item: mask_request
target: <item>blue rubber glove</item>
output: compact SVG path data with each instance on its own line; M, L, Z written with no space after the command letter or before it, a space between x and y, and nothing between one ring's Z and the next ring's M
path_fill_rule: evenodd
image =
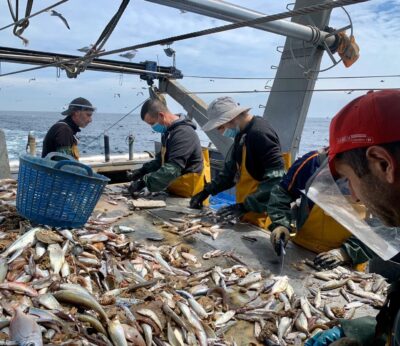
M320 332L314 336L310 339L308 339L304 346L326 346L341 338L345 336L342 328L337 326L325 331Z

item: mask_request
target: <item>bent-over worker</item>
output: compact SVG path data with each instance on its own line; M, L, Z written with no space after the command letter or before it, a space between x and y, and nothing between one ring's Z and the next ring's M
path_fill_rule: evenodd
M95 110L91 103L86 98L79 97L71 101L67 110L64 111L60 114L67 115L65 119L60 120L50 128L45 137L43 142L42 157L44 157L51 152L58 152L73 156L77 160L79 159L78 140L76 136L80 129L85 127L92 122L92 116Z
M151 126L155 132L161 133L161 141L162 147L161 152L157 154L155 159L143 165L140 169L134 170L131 174L132 183L129 188L129 191L133 196L141 191L146 187L150 192L158 192L167 189L171 193L181 197L191 197L203 189L206 182L210 181L210 169L208 151L202 152L200 141L196 132L196 125L184 116L171 113L166 104L158 98L146 100L141 109L141 119Z
M212 102L207 109L207 113L209 121L204 125L203 130L208 131L216 129L225 136L233 138L234 142L227 155L222 172L214 179L199 193L191 199L190 206L194 208L201 208L203 202L209 195L213 195L236 186L236 204L220 209L218 213L222 218L241 217L243 221L247 221L265 229L268 225L267 205L272 187L278 184L284 173L284 166L279 139L276 133L269 123L263 118L251 115L248 107L240 107L231 97L220 97Z
M316 265L325 269L331 269L343 264L359 265L366 262L375 255L371 251L341 225L310 200L302 193L307 187L311 178L328 156L328 147L319 150L309 152L296 160L286 173L279 185L273 187L269 201L268 210L272 224L268 227L271 231L271 242L276 252L279 256L281 249L279 240L284 240L285 247L291 237L294 243L319 254L314 260ZM300 199L300 206L291 207Z

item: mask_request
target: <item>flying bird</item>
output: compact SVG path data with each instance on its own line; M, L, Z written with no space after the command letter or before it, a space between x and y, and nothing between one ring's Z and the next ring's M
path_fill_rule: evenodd
M139 92L138 91L137 96L140 95L144 96L142 95L144 95L143 92Z
M36 78L32 78L28 80L29 84L31 81L36 81Z
M134 58L137 52L137 50L134 50L127 52L123 54L121 54L118 56L128 59L130 61Z
M120 99L120 93L114 93L114 98L119 97Z
M67 21L64 16L60 13L54 10L50 10L49 13L50 11L51 16L56 16L60 18L61 20L70 31L70 27Z
M184 10L181 9L179 10L181 15L182 14L188 13Z
M86 53L93 47L92 43L91 45L87 46L77 49L78 51Z

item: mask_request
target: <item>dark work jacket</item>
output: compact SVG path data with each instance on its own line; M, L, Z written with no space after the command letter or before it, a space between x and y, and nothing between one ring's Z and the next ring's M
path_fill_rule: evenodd
M226 157L223 170L205 188L210 194L215 195L232 187L237 183L238 170L242 163L243 144L246 146L246 160L245 164L248 172L254 179L261 183L255 193L247 197L244 203L246 210L257 212L262 212L266 211L266 207L272 186L279 182L284 172L284 166L281 154L281 149L278 136L266 119L255 116L253 118L243 131L236 135L234 142Z
M61 152L70 155L72 154L72 146L78 144L76 133L80 132L80 128L76 125L70 116L67 116L66 118L59 121L52 126L47 133L45 137L43 142L42 157L45 157L48 153L53 152Z
M192 121L181 115L180 118L168 127L167 131L162 136L161 140L162 146L165 146L166 150L164 161L164 165L162 165L161 153L157 154L156 159L143 165L141 171L144 175L144 180L148 189L153 192L163 190L178 177L187 173L201 173L203 169L203 160L201 144L197 134L195 130L196 126Z

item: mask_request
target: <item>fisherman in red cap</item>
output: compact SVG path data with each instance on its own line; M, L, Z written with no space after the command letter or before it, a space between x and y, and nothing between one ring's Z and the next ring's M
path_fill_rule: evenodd
M363 220L363 225L357 220L352 222L350 230L384 260L399 262L397 255L400 251L400 238L399 234L400 218L400 90L385 90L376 92L370 92L354 100L344 107L333 119L330 126L330 136L329 167L333 176L346 179L353 198L362 202L372 216ZM324 332L306 343L306 346L330 344L335 338L330 338L330 342L324 343L324 340L336 331L337 339L344 336L357 340L360 344L383 345L382 337L387 338L387 345L400 345L400 281L395 281L389 289L386 301L375 320L371 317L341 322L340 333L333 329ZM340 214L341 221L346 223L350 208L341 214L342 206L328 201L335 201L330 192L329 198L324 198L323 191L328 191L326 187L322 187L321 181L327 181L327 176L320 177L314 187L312 199L324 209L333 214ZM385 224L377 226L373 216L378 218Z

